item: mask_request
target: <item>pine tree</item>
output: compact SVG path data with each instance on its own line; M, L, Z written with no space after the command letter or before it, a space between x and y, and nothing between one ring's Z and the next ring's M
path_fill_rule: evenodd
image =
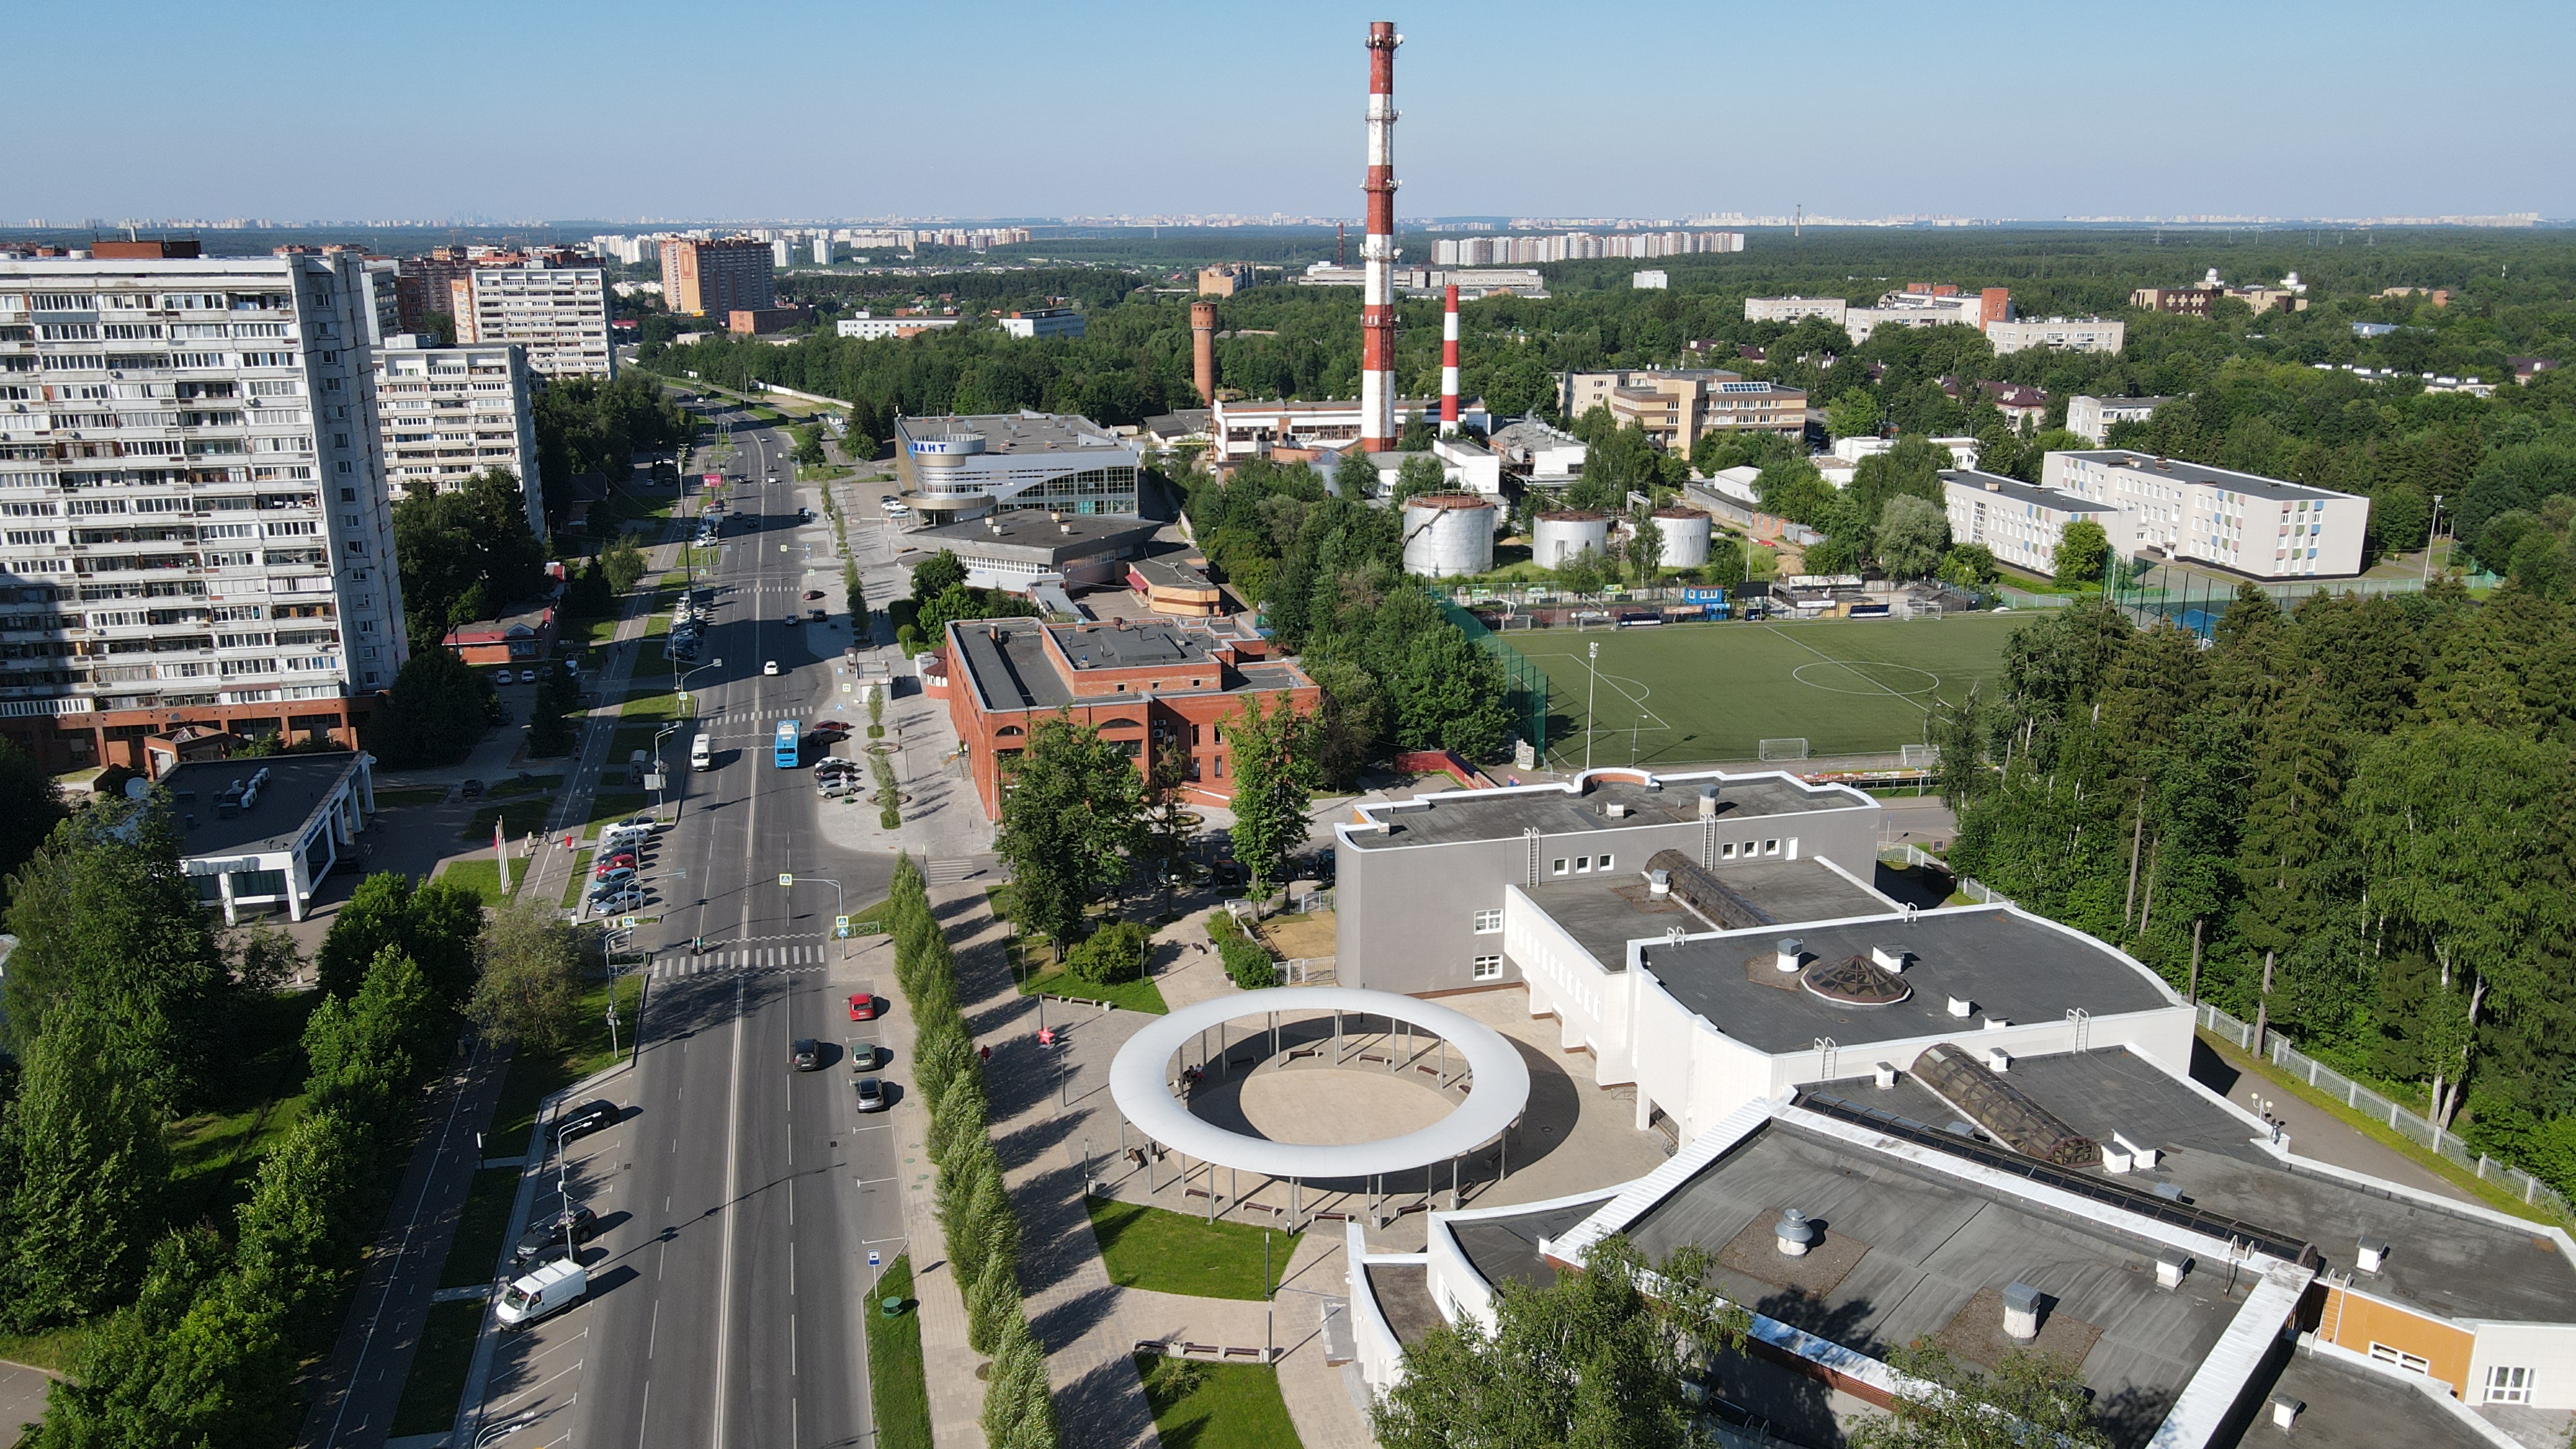
M2236 870L2244 895L2233 926L2245 952L2264 962L2254 1004L2257 1025L2267 1022L2273 985L2282 954L2304 950L2316 940L2327 903L2320 874L2335 850L2343 825L2341 802L2346 766L2334 719L2314 679L2295 682L2256 735Z
M19 1093L11 1115L19 1161L12 1213L16 1225L14 1297L4 1311L23 1330L85 1319L131 1294L142 1270L169 1175L159 1094L115 1050L104 1018L86 1009L58 1004L25 1057Z

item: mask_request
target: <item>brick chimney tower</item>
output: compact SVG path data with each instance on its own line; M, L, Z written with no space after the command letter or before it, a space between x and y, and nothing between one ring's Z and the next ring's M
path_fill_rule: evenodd
M1217 322L1217 308L1213 302L1193 302L1190 311L1190 320L1193 339L1194 383L1203 405L1213 405L1216 373L1213 346Z

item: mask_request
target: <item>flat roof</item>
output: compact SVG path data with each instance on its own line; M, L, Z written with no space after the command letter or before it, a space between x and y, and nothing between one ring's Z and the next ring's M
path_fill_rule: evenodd
M2489 1449L2493 1442L2434 1399L2438 1387L2418 1388L2397 1378L2307 1350L2293 1353L2266 1396L2267 1405L2259 1409L2236 1442L2238 1449L2276 1449L2280 1446L2318 1444L2347 1449ZM2285 1431L2274 1424L2267 1404L2270 1398L2288 1398L2305 1404L2292 1429Z
M2069 456L2110 466L2141 471L2181 481L2275 499L2353 498L2354 495L2171 458L2159 459L2154 455L2126 449L2102 449L2098 450L2069 450Z
M1077 670L1142 668L1169 665L1204 664L1212 668L1220 667L1209 639L1166 622L1121 620L1107 623L1053 626L1052 631L1064 654Z
M1772 1053L1810 1048L1818 1036L1833 1036L1849 1051L1862 1042L1974 1035L1986 1017L2022 1024L2061 1020L2075 1007L2099 1017L2175 1006L2179 1000L2141 967L2088 937L2000 906L1980 906L1918 912L1910 922L1895 913L1833 925L1800 924L1742 931L1651 948L1649 967L1674 999L1736 1040ZM1797 976L1774 970L1775 941L1796 936L1808 958L1837 961L1887 945L1909 955L1902 979L1914 989L1906 999L1888 1006L1859 1007L1828 1000L1797 986ZM1946 1003L1954 994L1972 1003L1969 1019L1950 1016Z
M2229 1293L2224 1274L2193 1273L2176 1292L2156 1287L2157 1243L2106 1224L2051 1212L1966 1179L1954 1178L1775 1119L1644 1212L1627 1232L1650 1260L1695 1243L1718 1256L1709 1280L1722 1294L1758 1312L1879 1359L1919 1338L1938 1342L1960 1360L1991 1370L2009 1344L2001 1334L2001 1290L2026 1283L2051 1298L2040 1344L2080 1359L2080 1378L2107 1407L2114 1442L2134 1446L2152 1434L2238 1314L2246 1284ZM1769 1227L1791 1206L1821 1227L1822 1239L1805 1259L1781 1258L1772 1244Z
M1214 585L1200 568L1180 556L1141 558L1130 561L1130 568L1152 586L1180 589L1214 589Z
M1446 1227L1476 1271L1493 1286L1515 1281L1538 1289L1553 1286L1558 1269L1540 1254L1540 1240L1563 1237L1618 1195L1613 1190L1596 1196L1504 1216L1443 1219Z
M299 844L342 781L356 772L361 756L356 752L282 754L260 758L201 761L181 764L159 782L169 791L183 857L226 857L291 851ZM216 799L236 781L246 783L263 768L269 772L254 805L227 818L219 814Z
M1522 889L1535 905L1576 938L1606 970L1624 971L1627 943L1648 937L1659 938L1676 925L1695 934L1720 928L1695 912L1675 894L1653 896L1645 872L1650 862L1642 858L1621 863L1629 870L1562 881L1552 879ZM1784 925L1802 921L1843 919L1895 910L1895 903L1848 880L1815 859L1796 861L1721 862L1712 874L1725 885ZM1872 861L1849 866L1855 871Z
M2187 1204L2257 1225L2284 1238L2313 1243L2331 1270L2352 1273L2358 1238L2373 1236L2393 1245L2380 1274L2354 1273L2357 1288L2454 1318L2565 1322L2576 1314L2576 1264L2538 1231L2402 1196L2289 1163L2257 1144L2258 1129L2149 1060L2122 1049L2014 1057L2007 1080L2017 1089L2083 1135L2108 1143L2114 1134L2160 1151L2158 1167L2119 1179L2141 1188L2170 1183ZM1906 1074L1884 1092L1865 1081L1827 1084L1818 1090L1942 1129L1957 1116Z
M916 530L905 539L908 547L944 546L962 555L1057 562L1067 555L1092 551L1103 545L1136 546L1148 540L1164 525L1135 515L1064 515L1060 519L1041 509L1016 508L961 522Z
M950 636L970 684L990 709L1049 709L1070 703L1073 697L1047 656L1037 620L982 620L966 626L952 626Z
M1424 1263L1390 1263L1365 1262L1362 1269L1370 1292L1401 1344L1410 1347L1420 1343L1445 1323L1428 1290L1427 1267Z
M1108 434L1101 426L1082 416L1025 411L1005 414L916 417L900 419L896 425L906 440L973 434L984 439L984 456L1019 454L1043 454L1080 450L1132 453L1122 441Z
M1842 786L1811 786L1783 774L1728 775L1712 772L1654 777L1663 785L1657 790L1625 772L1617 775L1597 773L1569 787L1546 785L1449 792L1419 797L1396 808L1381 802L1358 806L1364 816L1393 823L1392 833L1382 837L1360 828L1346 833L1355 848L1374 849L1518 838L1532 827L1549 836L1679 823L1698 819L1701 786L1719 786L1718 820L1802 814L1822 810L1874 807L1866 796ZM1605 807L1616 804L1627 808L1624 818L1608 818Z
M1944 483L1980 493L1995 494L2019 504L2033 504L2060 512L2113 514L2121 511L2118 505L2092 500L2070 493L2042 488L2020 480L1975 470L1940 470L1938 475Z

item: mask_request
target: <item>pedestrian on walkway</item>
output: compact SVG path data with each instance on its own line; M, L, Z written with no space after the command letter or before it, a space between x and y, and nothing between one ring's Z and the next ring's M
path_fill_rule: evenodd
M979 1063L988 1064L993 1050L988 1042L980 1047L979 1054Z

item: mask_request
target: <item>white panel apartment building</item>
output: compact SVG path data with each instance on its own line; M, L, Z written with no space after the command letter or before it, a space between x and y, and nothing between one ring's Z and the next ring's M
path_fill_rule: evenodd
M0 730L51 769L142 761L144 736L190 723L256 732L327 733L354 747L353 699L388 687L407 652L369 365L372 297L355 254L211 259L0 259Z
M2125 557L2135 554L2133 516L2116 506L2038 487L2018 480L1971 470L1942 470L1939 475L1944 489L1947 516L1953 542L1984 545L2002 563L2046 576L2054 572L2056 550L2068 523L2088 518L2102 526L2113 553Z
M458 343L516 343L525 348L529 369L544 376L614 376L614 352L610 340L610 315L603 269L588 267L478 267L452 283Z
M412 334L396 334L376 353L374 374L388 485L397 498L428 491L454 492L486 469L502 467L520 479L529 524L540 540L547 536L532 410L533 382L523 349L512 344L437 347Z
M1809 316L1821 316L1838 326L1844 325L1850 307L1844 298L1809 298L1801 296L1783 297L1746 297L1745 316L1748 321L1793 323Z
M2126 450L2050 452L2043 467L2043 487L2120 508L2132 517L2136 543L2261 579L2355 576L2362 572L2369 501L2362 497Z

